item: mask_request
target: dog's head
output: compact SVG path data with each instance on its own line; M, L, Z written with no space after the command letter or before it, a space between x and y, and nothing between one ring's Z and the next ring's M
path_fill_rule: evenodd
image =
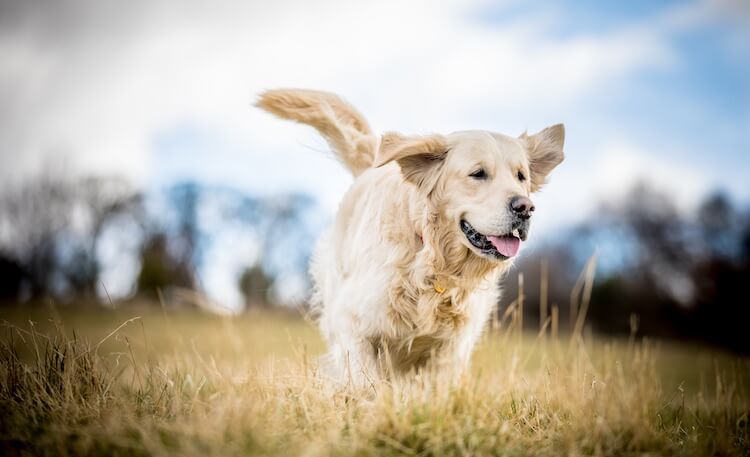
M426 197L449 225L448 230L476 255L493 260L504 261L516 255L522 241L526 240L534 210L531 195L543 186L550 172L563 161L564 126L560 124L547 128L534 135L524 134L517 138L485 131L470 131L420 137L408 137L393 133L383 135L374 165L381 166L393 161L398 162L405 180L416 186Z

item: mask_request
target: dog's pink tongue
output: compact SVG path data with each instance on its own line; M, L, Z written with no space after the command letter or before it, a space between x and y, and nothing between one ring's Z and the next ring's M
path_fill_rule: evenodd
M516 237L512 236L489 236L487 237L493 245L498 251L498 252L506 257L511 257L515 256L518 252L520 245L520 239Z

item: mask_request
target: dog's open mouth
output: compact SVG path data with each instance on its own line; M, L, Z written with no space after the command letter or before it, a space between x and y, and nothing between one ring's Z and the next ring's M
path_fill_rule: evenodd
M522 234L518 229L514 229L511 233L497 236L493 235L485 235L477 231L466 220L461 220L460 225L463 232L470 243L484 254L501 260L505 260L515 256L518 252L520 247Z

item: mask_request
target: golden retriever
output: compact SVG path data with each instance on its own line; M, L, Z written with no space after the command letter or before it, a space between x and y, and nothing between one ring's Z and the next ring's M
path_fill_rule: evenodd
M563 161L564 125L553 125L534 135L514 137L487 131L463 131L446 135L410 136L393 133L376 136L362 115L335 94L307 90L285 89L267 91L260 96L257 105L273 114L314 127L325 138L337 156L356 178L343 198L333 226L319 239L310 269L314 280L313 308L319 313L320 325L329 347L328 359L336 378L364 383L374 379L406 373L428 363L459 375L468 368L471 353L499 299L499 279L509 268L527 234L534 207L529 197L544 185L550 172Z

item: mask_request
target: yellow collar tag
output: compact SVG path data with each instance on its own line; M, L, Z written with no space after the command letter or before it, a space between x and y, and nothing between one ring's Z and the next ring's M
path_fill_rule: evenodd
M434 289L437 293L442 294L444 291L445 293L446 288L436 282L436 283L433 284Z

